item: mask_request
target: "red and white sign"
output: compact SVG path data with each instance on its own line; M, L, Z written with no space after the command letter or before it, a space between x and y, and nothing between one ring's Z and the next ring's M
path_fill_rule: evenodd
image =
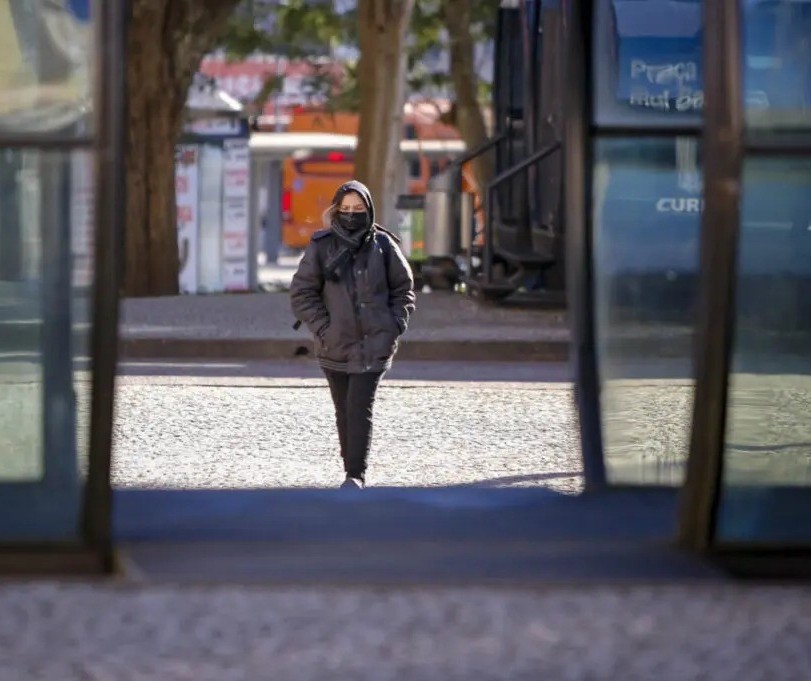
M182 293L198 293L198 251L199 195L198 181L199 169L198 148L194 145L178 145L177 152L175 179L176 183L177 235L180 261L179 288Z
M230 262L227 261L223 263L223 269L222 278L225 291L243 291L247 289L248 271L247 260L242 261Z
M247 227L248 223L247 204L241 199L232 198L224 200L223 211L223 257L227 259L232 258L248 258L248 232Z
M248 268L249 246L249 208L250 164L249 143L246 139L225 140L223 151L223 208L222 225L223 287L228 291L247 290L249 286Z
M306 87L308 79L315 75L315 67L304 61L291 61L287 58L268 55L256 55L240 61L229 61L224 54L211 54L204 58L199 69L200 73L214 79L218 87L241 101L252 100L259 94L268 78L275 77L283 77L282 91L273 97L265 104L264 113L275 114L274 106L281 107L280 115L287 112L283 109L313 103L313 97ZM333 63L327 67L337 82L341 79L345 69L338 63Z

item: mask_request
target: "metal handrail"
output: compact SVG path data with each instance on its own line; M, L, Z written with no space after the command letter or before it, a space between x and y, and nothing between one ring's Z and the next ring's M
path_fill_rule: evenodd
M486 152L496 147L502 142L510 137L512 126L508 126L506 130L488 140L474 149L460 156L455 158L451 161L450 168L453 172L459 171L464 164L480 156ZM461 224L461 209L459 203L459 197L461 197L463 186L461 172L457 176L455 191L453 197L451 207L453 224ZM471 245L475 239L475 219L471 228ZM474 204L473 210L474 216L477 208ZM470 253L468 255L469 267L471 258Z
M495 189L506 181L540 162L561 147L561 141L556 141L535 152L517 164L507 169L495 177L487 186L486 193L484 248L485 281L490 282L492 278L493 233L493 214Z
M505 131L494 137L472 150L464 154L453 159L451 163L452 167L458 168L484 153L497 145L508 137L508 132Z

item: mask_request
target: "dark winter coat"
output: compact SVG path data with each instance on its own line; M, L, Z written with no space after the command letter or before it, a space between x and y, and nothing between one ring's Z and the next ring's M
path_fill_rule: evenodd
M405 332L415 305L414 281L410 267L396 243L395 237L375 224L370 238L360 248L351 261L351 265L342 269L337 281L326 277L324 268L340 247L339 240L330 228L316 232L306 250L291 284L291 307L296 318L305 324L314 335L316 354L323 368L350 373L379 372L389 369L401 335Z

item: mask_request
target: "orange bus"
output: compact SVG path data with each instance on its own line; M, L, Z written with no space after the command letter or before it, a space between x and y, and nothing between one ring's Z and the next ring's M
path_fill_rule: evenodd
M330 150L317 150L287 158L283 164L282 217L282 241L284 245L293 248L302 248L306 246L313 232L323 227L322 216L339 184L352 179L354 172L354 157L352 151ZM446 168L453 156L464 150L464 146L460 141L453 145L443 144L438 151L431 141L424 141L409 150L407 144L404 156L407 170L406 192L412 194L425 194L429 179Z
M313 232L323 227L322 214L328 206L337 185L352 179L354 172L354 152L358 118L356 114L342 112L332 113L317 109L300 108L295 110L287 133L318 136L324 144L318 148L301 149L291 154L283 163L282 225L282 243L289 248L304 248ZM408 103L404 111L404 127L405 139L400 143L406 165L406 193L423 194L431 177L443 171L455 156L464 151L464 146L455 129L440 122L437 107L432 104L418 104ZM326 138L332 134L335 146L330 148Z

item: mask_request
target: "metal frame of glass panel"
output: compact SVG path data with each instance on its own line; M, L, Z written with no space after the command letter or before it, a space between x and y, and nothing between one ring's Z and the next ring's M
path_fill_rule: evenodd
M577 399L587 489L643 489L652 487L672 491L673 487L661 482L651 484L613 480L606 454L607 446L603 415L607 405L603 390L606 377L611 374L598 356L601 340L606 341L606 329L599 331L597 318L599 273L595 263L598 253L595 217L596 210L594 168L598 160L598 142L637 141L644 145L647 140L663 141L672 140L675 148L678 139L696 140L700 133L700 123L696 115L676 116L674 120L661 115L648 115L643 123L637 124L633 113L622 114L612 102L609 81L612 74L604 59L605 53L613 54L617 47L605 45L606 37L599 28L606 25L606 4L597 0L586 2L572 1L566 3L567 88L565 105L567 128L565 146L565 203L567 247L567 285L573 342L573 360L577 386Z
M696 382L690 452L682 498L680 538L684 545L700 550L709 549L717 504L721 473L721 459L724 447L728 380L733 329L735 260L740 218L740 182L743 154L743 90L740 66L740 19L739 0L709 0L704 3L705 41L705 102L703 143L706 147L705 174L705 205L701 233L701 277L696 349Z
M778 540L774 542L728 542L719 537L718 530L728 433L730 376L736 333L736 310L741 229L741 210L746 187L743 178L746 158L811 158L811 142L807 131L785 130L778 134L746 130L742 55L744 19L741 0L706 0L704 9L705 33L705 118L703 143L707 151L705 166L705 209L702 226L702 279L696 350L697 376L691 447L680 515L680 542L688 548L716 553L731 569L750 574L811 576L811 546ZM806 502L811 499L811 489L802 490ZM793 490L784 487L781 493L792 494Z
M81 501L80 531L75 542L28 542L0 545L0 573L51 573L109 571L114 567L110 525L111 505L110 471L114 385L116 369L120 248L124 211L125 90L124 86L126 30L125 6L123 0L93 0L92 9L95 54L93 131L91 135L62 136L51 134L0 134L0 148L28 148L41 151L91 151L94 156L95 185L94 200L95 269L92 290L91 360L92 364L91 403L88 470ZM58 339L70 332L70 322L55 312L70 302L48 296L45 300L45 332L53 331ZM71 247L57 234L45 247L57 253ZM71 357L56 353L59 361L70 371ZM45 362L55 350L52 340L44 349Z
M568 1L564 17L564 29L567 53L566 80L564 159L567 271L567 283L572 341L572 359L576 388L576 400L579 416L585 482L587 491L606 487L606 475L602 439L600 405L600 383L597 365L593 291L591 209L591 99L589 91L591 80L591 2Z
M594 228L593 170L595 161L594 147L597 140L654 138L658 139L697 138L700 132L698 124L691 121L669 121L660 117L644 127L626 123L613 115L605 122L597 122L595 97L600 96L606 85L600 78L606 75L596 72L593 52L597 37L594 32L597 0L587 2L572 0L566 3L565 22L567 61L565 116L566 121L565 158L565 198L567 269L567 286L572 334L572 359L575 375L586 490L644 488L649 486L610 482L607 469L602 418L601 390L602 384L598 348Z

